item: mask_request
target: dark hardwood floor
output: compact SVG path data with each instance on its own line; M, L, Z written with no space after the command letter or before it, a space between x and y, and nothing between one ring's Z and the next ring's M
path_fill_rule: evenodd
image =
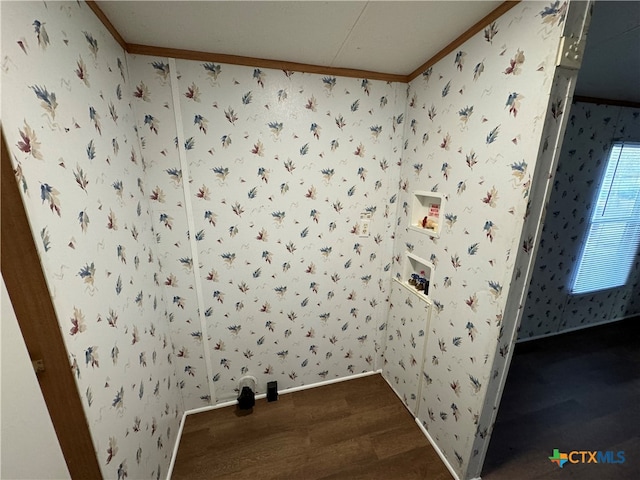
M409 479L451 480L451 475L402 403L379 374L284 395L275 402L258 400L251 414L240 416L234 406L187 416L174 468L172 479L293 479L297 480L328 479Z
M621 479L640 479L640 316L627 320L543 339L517 344L482 474L482 480L576 479L585 480ZM565 464L561 469L549 460L555 447L565 454L574 451L624 451L626 461L620 464L594 463Z

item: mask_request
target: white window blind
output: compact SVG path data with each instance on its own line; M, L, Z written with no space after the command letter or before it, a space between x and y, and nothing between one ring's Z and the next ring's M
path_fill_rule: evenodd
M636 256L640 242L640 143L631 143L626 142L612 144L607 165L590 222L582 253L577 267L571 291L574 295L613 288L625 285Z

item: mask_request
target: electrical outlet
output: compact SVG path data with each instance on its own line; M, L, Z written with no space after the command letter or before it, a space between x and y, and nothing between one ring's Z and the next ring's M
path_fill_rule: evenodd
M268 402L277 401L278 397L278 394L277 381L272 381L267 383L267 400Z
M363 212L360 216L360 223L361 225L359 237L369 237L370 235L370 231L371 213L367 212Z

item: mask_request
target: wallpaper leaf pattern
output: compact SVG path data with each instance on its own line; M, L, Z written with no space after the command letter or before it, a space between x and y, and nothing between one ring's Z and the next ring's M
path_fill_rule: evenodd
M519 332L519 339L535 338L589 325L634 315L640 313L640 301L638 283L640 279L640 262L635 263L627 286L612 290L577 296L569 295L572 278L580 253L593 202L605 167L610 145L613 140L636 141L640 138L640 111L634 108L589 104L577 102L571 107L566 135L554 181L543 233Z
M196 294L187 216L184 201L184 179L177 148L177 132L169 76L169 66L165 59L128 56L128 66L134 87L131 92L138 125L143 158L146 166L146 179L150 190L149 194L158 250L158 258L163 269L156 279L165 287L172 342L180 354L174 360L178 376L178 387L184 399L186 410L209 404L211 400L208 384Z
M72 2L36 3L3 3L2 43L3 127L18 179L23 187L25 205L36 236L44 269L64 337L104 478L164 478L184 407L176 373L163 287L156 281L160 272L145 177L133 114L128 97L117 92L131 90L125 66L125 54L86 5Z
M383 375L420 420L461 477L466 475L490 427L482 405L511 347L502 337L509 294L521 260L533 250L533 235L521 239L542 132L561 121L566 105L557 102L546 112L560 30L566 14L566 2L522 2L406 86L374 80L325 76L186 60L173 61L125 54L84 4L66 2L46 5L2 4L13 20L1 33L8 52L3 61L5 131L54 300L105 478L164 478L182 411L236 398L238 380L247 373L258 377L258 391L265 391L267 381L277 380L280 390L383 368ZM428 238L408 228L412 191L440 192L446 201L441 238ZM407 250L432 262L431 307L390 280L397 275ZM370 215L370 236L361 236L363 214Z
M383 374L410 411L416 416L418 411L418 387L422 381L429 383L433 380L426 372L422 372L422 359L425 340L429 328L430 305L396 283L392 283L392 288L389 318L386 330L387 334L383 367ZM423 374L425 379L420 379ZM442 344L441 349L446 347Z
M181 113L189 172L187 190L193 204L200 277L194 280L183 206L184 185L175 182L175 174L180 168L176 148L168 143L175 135L175 116L165 105L171 105L170 74L158 78L156 65L167 65L167 60L133 56L130 62L134 84L143 85L147 103L137 94L145 158L153 158L153 197L163 229L160 243L169 254L163 260L174 294L173 338L179 351L202 352L197 358L177 358L189 372L181 382L197 386L183 389L188 407L236 398L238 380L247 373L258 377L258 391L265 391L267 381L276 380L281 389L374 370L383 340L379 327L385 320L378 297L388 295L391 242L383 233L391 227L395 208L391 198L397 184L397 170L386 167L398 163L402 131L393 132L392 122L404 113L399 86L385 82L340 78L328 79L313 75L178 60ZM206 332L201 332L193 281L201 282ZM371 213L371 237L359 237L360 213ZM213 400L208 397L205 356L209 357L213 370ZM197 344L205 333L212 347L206 352ZM189 400L190 392L200 392L200 398ZM149 134L150 116L157 131ZM190 312L191 316L179 315L178 309Z
M398 204L410 207L398 209L393 272L400 274L406 250L435 264L429 294L432 304L430 321L407 313L401 289L391 297L392 307L387 326L387 360L395 365L385 365L385 376L409 406L419 404L417 416L460 477L477 476L475 457L488 441L491 413L483 410L485 398L489 398L511 345L503 338L504 328L515 328L516 316L504 318L511 288L517 259L520 254L520 235L528 210L529 192L547 114L547 101L543 92L550 93L553 83L555 53L561 32L558 14L547 10L544 2L523 2L409 83L407 121ZM439 192L446 200L441 238L431 238L409 228L411 197L414 190ZM404 385L415 385L416 375L407 358L399 358L397 351L407 357L413 349L405 346L406 339L395 334L418 322L426 330L426 354L421 370L421 387L416 400Z

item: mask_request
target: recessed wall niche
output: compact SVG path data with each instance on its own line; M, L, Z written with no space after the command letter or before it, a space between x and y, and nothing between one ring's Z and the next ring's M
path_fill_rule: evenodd
M429 296L429 288L433 271L435 267L432 263L406 251L403 263L402 273L396 276L395 279L400 284L426 302L431 303Z
M409 228L423 234L438 238L440 235L442 224L441 219L445 201L443 196L437 192L420 191L416 191L412 193L411 214Z

